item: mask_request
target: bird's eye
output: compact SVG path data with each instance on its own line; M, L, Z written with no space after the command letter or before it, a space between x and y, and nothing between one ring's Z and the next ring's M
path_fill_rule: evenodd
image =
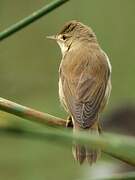
M66 36L64 34L62 37L63 40L66 40Z

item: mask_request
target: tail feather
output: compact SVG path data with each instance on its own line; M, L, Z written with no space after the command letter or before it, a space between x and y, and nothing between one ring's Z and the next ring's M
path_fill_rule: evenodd
M76 161L78 161L81 165L83 163L86 158L86 151L85 146L79 145L80 144L75 144L73 147L73 155Z
M100 149L96 149L88 147L83 145L77 144L77 142L75 142L73 146L73 155L76 161L77 161L81 164L86 160L91 166L93 163L97 161L97 160L100 156ZM89 129L88 130L90 134L99 134L99 131L98 124L95 125ZM77 130L74 130L74 134L76 131Z
M96 162L99 157L100 153L100 150L98 149L91 149L86 147L86 158L87 162L91 165Z

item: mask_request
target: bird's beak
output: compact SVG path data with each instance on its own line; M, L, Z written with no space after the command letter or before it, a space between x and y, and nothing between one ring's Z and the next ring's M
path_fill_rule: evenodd
M54 40L57 40L56 35L51 35L53 36L46 36L46 38Z

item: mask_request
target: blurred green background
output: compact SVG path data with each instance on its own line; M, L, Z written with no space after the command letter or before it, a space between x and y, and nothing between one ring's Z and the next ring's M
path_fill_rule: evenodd
M111 0L84 0L72 0L59 8L17 33L1 42L0 47L0 87L1 97L12 100L24 105L61 117L66 117L64 111L60 105L58 95L58 69L61 58L61 53L58 45L54 42L48 40L45 36L54 34L59 31L65 22L74 19L78 20L92 27L96 34L101 46L109 56L113 68L112 79L112 92L109 105L105 113L109 114L113 109L126 104L134 104L135 98L135 86L134 82L135 70L135 20L135 0L119 0L115 1ZM75 179L77 180L82 179L87 180L94 172L102 175L106 174L100 172L103 167L105 162L99 162L91 168L87 164L82 167L73 162L71 151L71 147L62 147L58 144L54 145L48 142L32 141L16 137L1 136L0 139L1 148L0 153L0 177L4 180L30 179L34 180L39 179L60 179L64 180ZM10 1L4 0L0 0L0 31L15 23L39 8L52 1L48 0L14 0ZM0 114L0 124L4 125L9 122L14 125L23 126L31 127L31 124L2 112ZM109 169L104 171L107 174L121 166L114 162L115 166L110 165L107 159Z

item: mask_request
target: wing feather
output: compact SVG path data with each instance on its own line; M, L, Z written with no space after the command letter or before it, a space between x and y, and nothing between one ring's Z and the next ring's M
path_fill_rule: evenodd
M74 59L71 59L71 64L62 64L61 66L61 70L60 77L62 81L62 86L66 104L67 108L73 117L76 122L83 128L91 127L95 121L97 117L100 110L100 107L105 95L106 88L109 76L109 72L108 74L109 69L105 58L107 57L103 56L99 57L95 56L94 57L90 55L85 59L79 55ZM83 66L79 67L79 62L83 64ZM93 60L94 58L95 63L93 67Z

